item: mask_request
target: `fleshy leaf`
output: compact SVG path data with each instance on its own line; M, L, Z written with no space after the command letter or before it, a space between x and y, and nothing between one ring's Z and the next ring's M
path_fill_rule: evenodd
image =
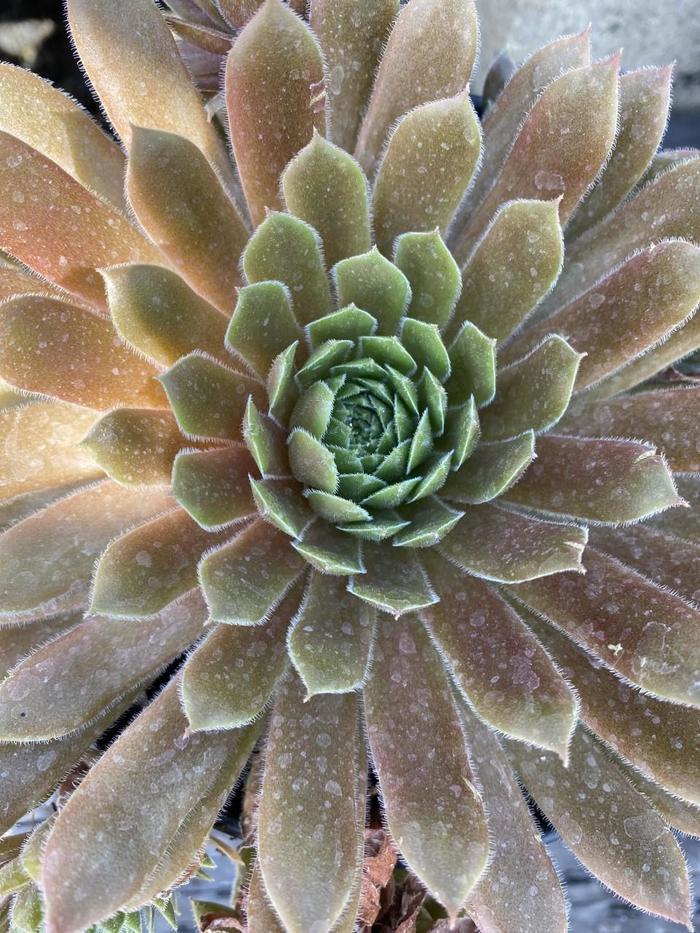
M373 191L373 211L376 240L380 250L387 255L391 255L396 237L407 232L439 230L444 233L467 188L479 158L481 138L478 120L466 92L455 97L431 102L409 112L393 131L379 169Z
M129 489L108 480L59 501L8 530L0 538L0 612L7 613L23 612L61 599L61 608L85 606L88 586L95 560L114 536L172 507L173 501L163 489Z
M377 327L377 320L370 314L352 304L347 307L331 313L308 324L306 328L306 332L312 349L316 349L325 341L332 339L356 339L360 337L373 335Z
M248 237L246 226L214 170L200 149L183 135L133 126L127 177L127 189L130 203L143 227L184 279L200 294L225 313L230 313L235 299L235 287L240 284L239 259Z
M338 531L325 521L315 521L312 525L306 528L300 540L292 542L292 546L315 568L322 573L344 576L364 572L364 565L361 557L359 541L355 541L348 535Z
M220 543L221 538L203 529L183 510L179 509L154 519L128 532L111 543L102 554L95 572L90 611L106 615L132 619L156 614L173 601L197 585L197 565L204 551Z
M490 440L515 436L530 428L537 433L547 430L557 423L567 409L582 356L578 353L561 337L554 335L547 338L526 357L497 372L496 396L480 418L483 439Z
M373 315L378 322L378 334L386 336L394 335L411 299L411 288L406 276L374 247L369 252L340 261L332 270L337 294L338 304L342 307L353 304Z
M690 508L680 508L668 510L654 516L649 520L650 524L678 537L691 541L700 540L700 476L691 474L674 476L679 494L688 504Z
M347 592L344 578L313 573L304 601L289 633L288 644L289 655L304 683L308 697L318 694L344 693L357 689L364 681L375 623L375 612L370 606Z
M511 360L539 341L544 335L553 332L563 333L576 351L587 354L581 361L576 382L576 390L581 391L604 378L656 344L685 320L694 310L700 298L700 247L678 240L663 242L635 255L572 304L517 336L505 350L504 359Z
M620 79L620 124L614 150L602 177L580 207L567 228L567 238L572 239L606 216L622 202L642 176L656 152L666 129L670 104L672 65L661 68L644 68L622 75Z
M646 798L633 788L599 743L579 725L572 741L569 766L565 768L555 754L530 750L524 745L509 744L510 752L527 787L565 842L588 869L616 893L638 906L690 927L689 906L690 898L687 871L683 855L675 839Z
M412 298L407 313L409 317L437 325L441 329L446 326L461 292L461 277L460 270L438 231L434 230L429 232L403 233L396 241L394 263L404 274L410 283Z
M0 644L0 673L9 672L21 661L27 658L35 649L40 647L53 638L71 629L81 622L83 618L83 612L79 610L66 612L18 625L7 626L3 628L2 637Z
M43 885L46 899L49 927L60 929L81 928L102 920L139 891L145 877L156 868L183 823L213 786L224 778L224 791L236 782L260 730L256 726L209 736L205 733L188 734L188 723L180 707L176 682L170 685L109 748L62 810L45 848L43 862ZM104 807L104 793L112 802L107 812Z
M551 651L563 673L575 683L580 705L580 717L584 723L647 778L696 805L700 805L700 777L694 763L700 750L697 710L661 701L644 694L627 684L576 646L572 640L552 626L531 617L527 620L544 645ZM618 727L624 720L626 729Z
M297 320L302 324L306 324L328 313L331 309L330 287L323 260L320 240L316 231L299 218L284 213L274 212L268 214L250 239L243 254L243 267L247 280L252 283L267 281L279 281L288 287ZM267 0L274 6L280 0Z
M325 131L324 73L321 53L314 36L303 22L278 0L267 0L240 33L228 57L226 69L226 97L233 150L253 222L256 226L265 218L265 210L280 208L279 179L286 165L310 140L314 129Z
M125 485L162 485L170 482L173 463L178 452L186 443L171 412L145 409L118 408L103 416L91 429L82 442L97 463L112 479Z
M406 528L398 532L393 540L393 546L399 546L421 548L431 548L450 532L462 517L463 513L452 508L432 494L429 498L421 496L420 501L402 507L399 512L400 516L410 522Z
M563 427L566 433L586 432L639 437L659 445L672 470L680 472L700 472L700 440L698 420L698 404L700 388L692 387L638 393L628 397L617 398L604 402L593 401L585 409L568 419Z
M201 297L175 273L160 266L129 264L102 270L106 286L110 313L116 330L120 337L156 363L171 366L182 356L198 348L225 362L230 359L223 346L227 318Z
M619 54L587 67L577 68L552 81L541 94L525 118L499 175L480 207L471 218L455 247L455 254L459 262L467 256L486 228L503 201L524 198L560 198L559 215L563 226L588 188L595 179L608 157L617 129Z
M285 434L272 419L258 411L252 398L248 398L243 424L243 433L246 444L262 476L287 476L289 472L289 465L287 455Z
M391 128L404 114L425 103L453 96L461 92L469 82L478 44L478 26L473 0L418 0L413 6L402 8L389 37L381 59L368 109L360 130L356 155L368 175L373 176Z
M586 530L574 525L554 524L489 505L466 508L465 516L456 529L439 546L439 550L449 561L469 573L491 581L512 584L573 570L577 572L571 576L577 577L581 570L581 558L587 538Z
M359 754L359 732L356 695L317 696L304 703L301 682L296 678L289 678L278 691L267 742L266 761L258 819L258 853L266 890L288 933L304 933L315 928L330 930L343 913L361 870L357 828L364 812L364 787L359 794L356 771ZM306 839L305 858L299 859L299 839ZM314 749L315 767L308 767L308 749Z
M480 444L464 466L450 476L443 488L443 493L447 498L463 504L479 505L496 498L501 495L517 481L535 457L535 442L533 432L529 431L517 437L507 440Z
M302 571L305 563L290 547L288 538L284 533L259 519L239 533L232 541L206 556L200 564L200 580L214 621L243 625L262 624Z
M276 358L272 365L266 381L266 385L269 402L269 414L280 425L285 425L298 396L298 389L294 377L294 366L298 344L296 342L291 345Z
M105 304L103 284L97 269L125 262L159 262L159 253L130 223L123 214L95 196L53 162L18 139L0 131L0 189L8 193L0 210L0 242L13 256L56 285L102 308ZM22 199L12 198L13 191Z
M470 396L466 403L448 410L446 418L445 435L444 443L455 450L450 468L456 471L463 465L467 458L471 456L480 438L480 425L474 397Z
M263 395L260 384L249 377L223 366L203 353L194 352L182 358L160 378L182 432L192 437L237 440L242 439L242 423L248 398L251 394L260 405Z
M451 371L451 365L450 358L439 334L437 325L418 320L409 317L404 320L401 331L401 343L419 365L423 365L441 382L447 380Z
M556 200L531 200L523 199L502 205L466 264L463 274L461 296L448 331L450 335L467 319L492 337L502 341L516 330L556 281L562 266L564 247Z
M438 600L422 565L413 551L407 552L393 549L389 544L368 544L364 547L365 574L351 578L348 588L350 592L382 610L398 617L403 614L433 604Z
M556 669L547 653L513 609L505 603L492 586L462 573L434 553L426 556L427 569L440 597L440 603L421 611L421 615L458 685L479 716L493 727L528 743L555 751L562 759L566 759L568 742L577 717L577 703L572 691Z
M353 150L361 118L369 98L379 61L399 6L398 0L380 0L360 6L353 0L314 0L310 12L310 24L322 47L328 72L328 92L331 100L332 114L330 129L330 137L334 143L348 151Z
M115 4L110 0L69 0L67 11L72 37L83 65L112 123L129 150L134 126L144 126L173 133L186 133L191 142L201 149L227 180L232 176L227 154L182 61L178 48L159 10L148 0L128 0Z
M309 223L320 235L327 263L330 268L341 260L367 251L371 244L368 192L367 181L359 165L349 154L326 140L316 132L312 140L287 166L282 177L282 188L288 212Z
M361 506L343 497L320 490L307 490L305 494L313 510L326 521L334 523L353 522L361 522L371 519L370 513Z
M9 500L17 496L37 491L49 486L60 487L78 481L88 481L98 479L101 473L88 452L77 445L95 423L95 413L50 401L42 401L29 405L25 404L0 411L0 435L4 439L0 449L0 473L2 477L0 488L0 500Z
M301 487L294 480L280 479L270 479L258 480L251 478L251 487L259 515L291 537L299 537L304 529L315 517L302 495Z
M292 412L289 424L290 429L299 428L310 434L315 438L321 439L326 432L331 419L335 394L326 382L316 382L303 391Z
M608 666L651 693L674 702L700 706L700 688L697 682L697 671L700 655L700 613L683 600L589 546L585 555L586 575L563 574L553 578L529 582L514 589L514 594L528 606L554 623ZM595 618L595 629L588 624Z
M157 372L153 367L127 348L119 345L111 323L86 310L49 297L25 296L5 303L0 309L0 374L11 384L21 389L90 408L103 409L122 404L151 408L166 408L165 399L156 379Z
M635 441L581 438L547 435L537 440L537 458L520 480L507 494L509 501L548 512L608 523L619 523L639 520L663 509L679 505L680 501L672 476L665 462L653 446Z
M503 749L496 735L462 704L460 712L467 736L470 758L488 815L490 833L499 841L493 848L487 869L468 898L466 910L483 931L490 933L499 930L517 930L521 933L566 933L568 927L566 905L556 872L549 858Z
M413 615L397 620L379 616L373 662L364 692L368 739L380 782L384 809L390 834L401 844L401 852L410 868L453 916L459 910L486 865L488 850L486 822L480 798L472 784L463 735L447 674L420 621ZM406 709L411 715L395 716L395 709Z
M0 130L18 138L45 155L78 181L121 210L125 207L123 179L125 168L124 156L115 142L99 129L90 117L66 95L29 70L3 62L0 66L0 98L3 102Z
M306 430L296 427L290 434L288 439L289 457L290 466L293 474L304 486L315 487L327 493L335 493L338 486L338 470L332 453L316 438Z
M182 507L202 528L212 531L254 515L256 511L249 484L249 476L253 470L253 463L242 446L201 451L191 450L182 451L175 459L172 476L172 493Z
M189 657L183 669L182 692L183 707L193 730L226 730L246 725L260 715L286 666L285 633L299 605L301 591L299 586L294 586L262 627L217 625Z
M452 374L445 387L452 405L466 402L472 397L479 406L489 403L494 397L496 380L495 341L484 334L470 322L465 322L449 348L449 352Z
M154 677L158 671L188 648L200 636L207 617L207 610L199 592L195 590L183 600L169 607L153 619L115 620L99 616L93 616L37 650L17 667L1 686L0 735L3 741L47 741L80 729L116 700L124 696L140 684Z
M254 372L265 379L277 356L295 341L300 340L302 335L291 308L289 295L285 287L276 280L249 285L240 290L234 312L226 334L226 347L246 362Z

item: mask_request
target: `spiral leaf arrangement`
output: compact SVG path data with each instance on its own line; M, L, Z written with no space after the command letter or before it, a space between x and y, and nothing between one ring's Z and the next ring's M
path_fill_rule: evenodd
M166 16L151 0L67 0L74 45L123 149L65 96L26 71L0 65L0 418L4 440L0 457L0 833L57 791L58 812L30 834L0 838L0 925L22 933L136 932L154 908L177 927L172 892L209 863L203 852L219 813L243 773L254 808L253 855L242 896L220 915L248 933L347 933L391 920L370 910L362 880L369 762L381 796L384 828L415 880L414 928L428 931L471 917L482 933L563 933L568 921L561 887L520 790L524 787L578 858L612 890L643 909L691 926L688 873L673 830L700 835L698 558L700 482L699 390L690 357L700 346L700 161L692 151L658 151L669 109L670 68L619 73L619 56L591 64L588 32L551 42L511 74L501 58L489 76L481 121L467 92L478 40L473 0L310 0L171 0ZM195 921L206 930L211 905L194 903Z

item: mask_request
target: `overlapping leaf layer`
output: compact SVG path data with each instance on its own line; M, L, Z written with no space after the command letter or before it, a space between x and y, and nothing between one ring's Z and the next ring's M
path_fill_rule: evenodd
M57 816L27 838L0 838L0 921L15 931L139 930L139 909L152 904L173 921L172 891L199 869L212 825L256 746L265 750L255 837L256 856L246 903L249 933L349 933L365 906L361 889L368 750L380 791L386 829L428 898L423 925L470 916L484 933L565 931L565 900L520 791L522 783L580 860L616 893L648 911L690 925L688 875L672 829L699 834L700 618L698 611L700 420L693 366L673 366L700 346L700 161L693 152L658 152L669 105L669 68L619 74L619 57L591 63L588 33L551 42L503 82L502 61L488 78L488 109L480 121L467 92L479 36L473 0L310 1L172 0L165 18L152 0L67 0L75 46L123 149L57 90L12 66L0 66L0 415L0 659L0 834L53 793L68 771ZM165 672L163 688L98 759L93 745Z

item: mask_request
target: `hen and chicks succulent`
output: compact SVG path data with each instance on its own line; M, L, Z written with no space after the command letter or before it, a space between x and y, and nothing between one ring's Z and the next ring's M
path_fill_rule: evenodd
M72 41L121 147L65 96L26 71L0 65L0 421L0 659L0 833L49 796L77 764L81 778L56 815L20 844L14 835L0 841L0 909L10 930L138 930L140 908L156 903L170 917L169 894L198 868L210 831L255 748L264 748L253 870L244 907L249 933L349 933L355 926L361 889L369 757L378 785L386 828L407 868L432 898L435 928L469 916L483 933L556 933L567 928L565 899L523 794L523 787L581 862L615 893L647 911L691 925L688 874L674 831L700 834L700 621L697 583L700 482L699 388L692 367L673 366L700 346L700 161L693 152L658 152L669 110L670 68L619 73L619 56L591 63L588 33L556 40L534 55L501 86L494 70L488 109L480 121L467 93L478 42L473 0L311 0L310 6L273 0L172 0L166 17L151 0L67 0ZM164 689L125 728L122 717L157 679ZM119 733L100 757L89 750L117 721Z

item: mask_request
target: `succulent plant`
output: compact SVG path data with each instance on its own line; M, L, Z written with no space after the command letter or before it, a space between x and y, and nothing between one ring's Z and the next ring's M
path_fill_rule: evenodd
M583 864L614 892L640 908L691 926L688 874L674 831L700 834L698 561L700 444L697 378L688 357L700 346L700 161L693 152L658 152L669 108L670 68L619 73L619 56L591 63L588 33L554 40L514 72L501 57L488 79L488 109L480 121L467 92L478 40L473 0L311 0L310 9L276 0L171 0L166 18L151 0L67 0L72 40L122 149L65 96L26 71L0 65L0 420L0 613L0 834L47 797L78 762L82 777L54 817L25 841L0 840L0 908L13 931L136 930L139 908L156 903L172 920L171 891L198 870L211 829L255 748L265 749L253 867L246 902L249 933L350 933L360 897L369 758L379 788L386 829L408 870L432 898L422 929L470 917L483 933L558 933L568 924L563 895L520 784ZM111 729L104 754L84 756ZM146 686L155 698L132 716Z

